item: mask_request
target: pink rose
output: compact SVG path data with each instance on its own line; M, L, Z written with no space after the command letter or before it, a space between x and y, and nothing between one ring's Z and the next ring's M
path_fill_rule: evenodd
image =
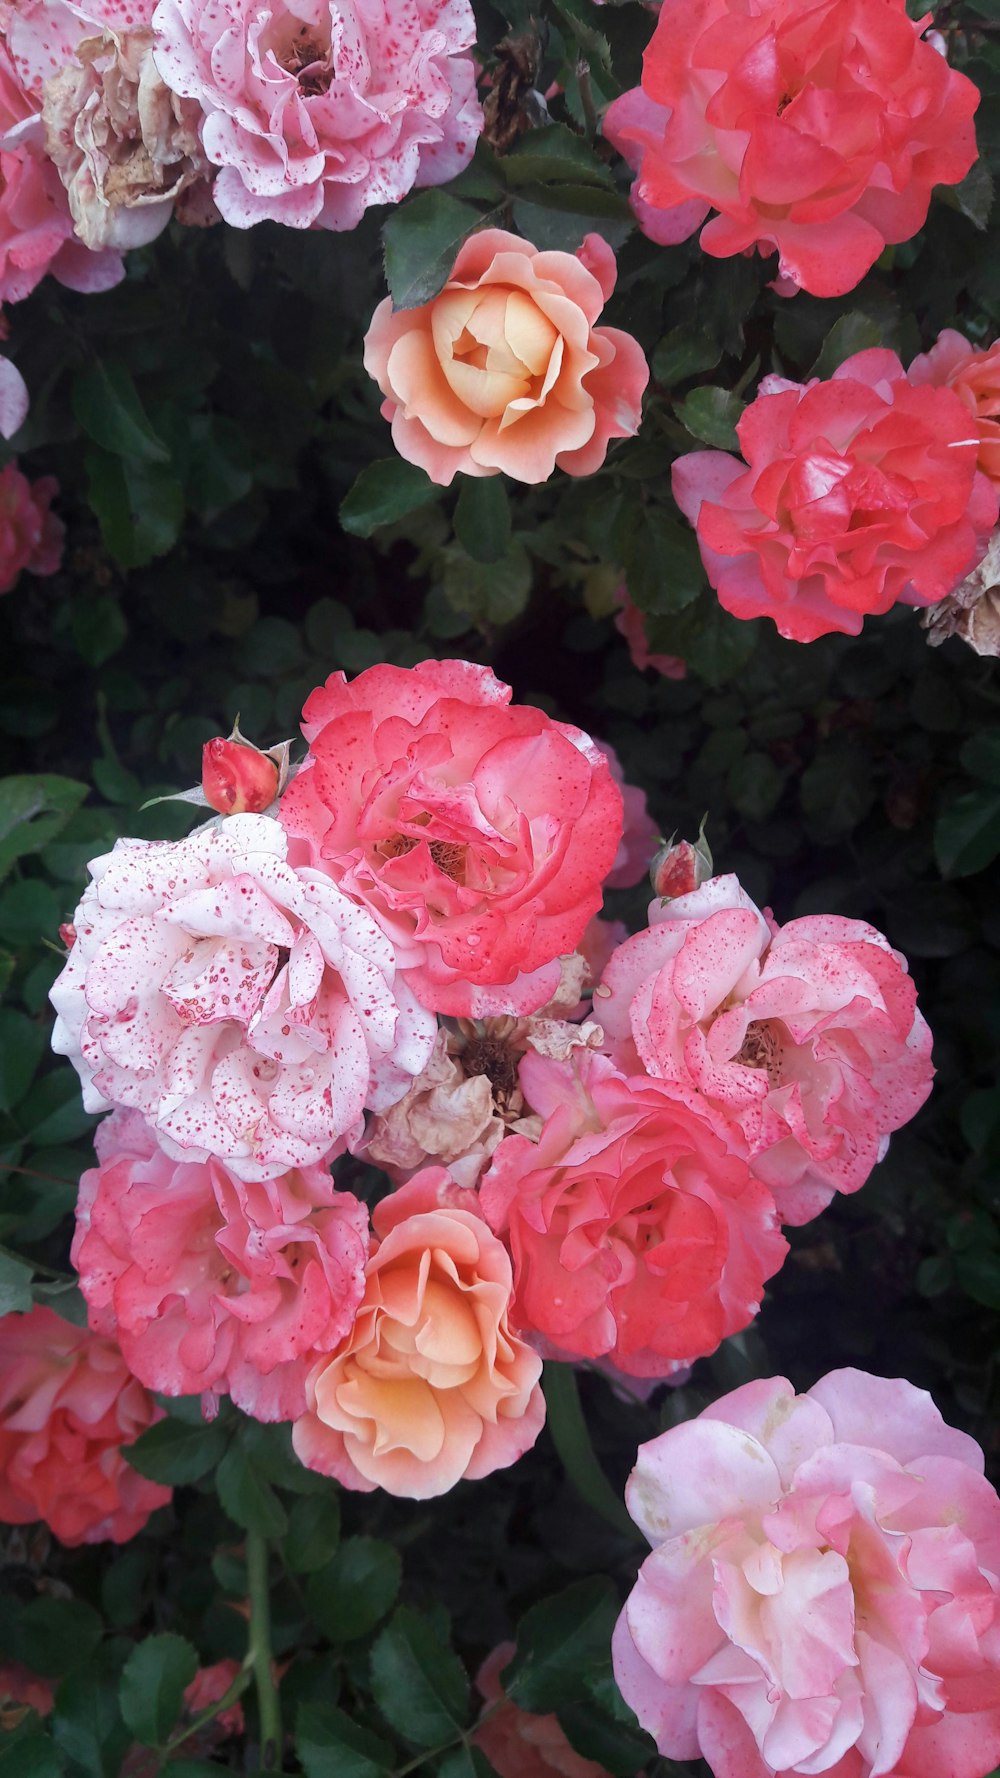
M46 1307L37 1306L28 1313L0 1316L0 1521L17 1525L44 1520L57 1538L67 1546L106 1540L124 1542L141 1530L152 1512L171 1499L171 1490L147 1480L127 1464L122 1452L163 1415L146 1390L130 1374L116 1345L72 1325Z
M981 351L975 349L963 335L952 329L944 329L929 352L914 359L907 373L909 381L917 386L950 387L960 398L973 418L972 430L979 439L979 468L995 483L1000 482L1000 339Z
M626 1071L641 1065L653 1076L696 1090L724 1117L737 1123L749 1147L754 1175L768 1184L783 1222L799 1225L819 1213L837 1191L859 1190L888 1146L889 1135L914 1115L931 1091L931 1034L916 1005L916 993L904 960L877 930L864 922L832 915L800 918L780 927L759 911L732 875L713 878L693 893L650 906L651 926L623 943L609 965L594 998L609 1053Z
M269 218L293 227L355 228L368 206L399 202L414 185L436 185L451 179L469 163L483 124L469 51L477 32L469 0L323 0L298 11L290 0L231 0L222 8L210 0L160 0L154 13L155 63L167 86L202 109L202 144L208 160L219 169L212 192L224 220L243 228Z
M626 589L623 585L619 592L619 607L614 619L614 627L625 639L633 666L640 672L651 669L667 679L682 679L687 675L686 663L679 657L650 652L644 615L630 598Z
M642 86L612 103L605 116L604 133L638 172L633 202L641 228L661 244L688 238L714 210L700 237L703 250L720 258L754 249L779 255L779 278L819 296L843 295L859 283L888 244L910 240L926 221L933 186L960 183L978 157L973 122L980 92L921 36L929 18L911 21L901 0L723 0L665 0L644 58Z
M292 1432L295 1452L306 1466L335 1477L342 1485L367 1492L379 1486L389 1493L411 1499L435 1498L463 1479L479 1479L512 1463L534 1444L544 1420L544 1400L539 1384L541 1359L510 1330L511 1265L507 1252L475 1212L475 1195L457 1190L443 1169L429 1168L377 1206L372 1216L378 1241L369 1260L365 1297L351 1332L337 1351L317 1364L308 1381L309 1407Z
M716 1778L779 1778L822 1773L834 1778L984 1778L1000 1758L1000 1501L983 1476L983 1454L972 1439L946 1425L928 1395L907 1383L847 1369L831 1373L801 1397L784 1378L753 1381L640 1448L626 1496L633 1517L653 1546L617 1625L613 1647L616 1679L627 1701L670 1760L706 1759Z
M499 1778L610 1778L604 1768L578 1754L571 1746L555 1715L538 1715L524 1711L505 1698L500 1678L501 1672L515 1653L515 1644L501 1643L485 1660L476 1676L475 1684L488 1709L470 1737L472 1745L481 1749Z
M538 250L522 238L497 229L483 229L464 241L444 289L427 304L394 312L389 298L377 307L365 340L364 366L386 397L382 409L399 455L423 468L435 483L448 487L457 473L484 477L503 471L519 482L535 484L549 479L557 466L571 475L590 475L604 463L610 439L634 436L641 421L641 401L649 373L643 353L633 337L617 329L595 325L614 288L617 272L614 254L599 235L589 234L577 254Z
M778 1270L787 1251L768 1190L750 1176L746 1160L728 1145L726 1127L695 1095L644 1077L625 1078L604 1058L585 1053L565 1064L530 1055L520 1064L524 1093L545 1121L539 1140L510 1135L501 1144L479 1190L482 1208L491 1226L507 1240L514 1261L516 1325L542 1335L565 1355L593 1359L605 1356L626 1375L657 1376L715 1350L721 1339L747 1326L759 1307L765 1280Z
M96 1112L113 1103L142 1111L167 1153L180 1160L224 1159L243 1180L259 1180L320 1161L360 1123L363 1108L390 1105L427 1061L436 1026L397 973L391 944L368 912L345 897L327 875L287 865L285 833L276 819L240 814L211 823L178 842L119 841L112 852L92 862L90 883L75 916L76 941L50 994L57 1013L52 1046L71 1057L83 1081L85 1105Z
M572 951L602 899L601 883L614 861L622 833L622 803L604 756L590 737L534 708L510 705L511 691L486 668L466 662L428 661L412 668L373 666L349 684L340 672L306 702L304 730L313 754L283 796L278 814L290 834L307 841L310 863L328 872L345 893L370 908L392 941L399 965L420 1001L438 1012L470 1016L534 1011L554 996L560 981L559 957Z
M318 1353L331 1351L349 1331L363 1293L368 1241L368 1212L351 1194L336 1190L325 1168L311 1167L264 1182L243 1182L217 1161L178 1163L165 1156L139 1114L115 1112L98 1133L99 1167L82 1174L72 1255L94 1330L116 1338L131 1370L148 1387L170 1396L228 1392L239 1407L260 1420L292 1420L305 1410L304 1380Z
M977 467L978 441L965 404L951 389L912 386L895 354L876 348L847 358L829 380L798 384L768 375L736 426L746 463L724 452L695 452L676 459L671 473L675 500L697 529L702 561L724 608L740 618L770 616L783 636L805 642L836 630L857 636L866 614L887 612L896 601L925 606L945 598L983 554L998 514L998 490Z
M44 477L30 483L14 462L8 462L0 473L0 594L11 591L24 571L40 576L51 576L61 565L65 532L62 522L50 510L52 500L59 490L55 477Z
M612 868L605 879L605 887L614 889L635 887L647 873L657 845L659 829L648 813L646 794L640 788L626 783L622 766L617 754L609 743L598 741L597 745L607 758L612 776L622 792L624 819L624 831Z

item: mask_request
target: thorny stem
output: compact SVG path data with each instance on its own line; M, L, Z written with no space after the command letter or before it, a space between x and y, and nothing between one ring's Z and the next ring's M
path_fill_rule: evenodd
M272 1670L270 1606L268 1570L269 1554L267 1541L261 1533L247 1530L245 1545L250 1605L250 1640L247 1663L253 1670L258 1702L261 1747L260 1770L272 1775L281 1773L282 1741L280 1701Z
M166 1743L163 1754L170 1754L204 1727L218 1717L242 1696L251 1682L251 1657L249 1653L241 1668L223 1695L215 1702L204 1709Z

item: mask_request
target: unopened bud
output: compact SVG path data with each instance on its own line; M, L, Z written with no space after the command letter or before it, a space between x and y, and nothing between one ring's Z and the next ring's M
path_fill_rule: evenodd
M712 876L714 869L713 858L705 836L703 823L696 842L670 840L663 845L654 856L650 869L650 879L654 894L665 901L693 892Z
M241 739L216 737L204 745L203 753L202 788L207 804L221 814L262 813L276 800L279 788L279 769L273 758Z
M72 949L77 937L75 925L71 922L59 924L58 933L68 953Z

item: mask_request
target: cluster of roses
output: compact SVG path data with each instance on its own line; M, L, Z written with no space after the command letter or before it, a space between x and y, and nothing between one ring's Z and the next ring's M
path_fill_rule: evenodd
M108 1455L154 1413L148 1391L231 1399L258 1419L292 1421L299 1458L348 1486L424 1498L510 1463L534 1442L542 1423L541 1356L605 1363L634 1378L666 1378L748 1324L787 1249L779 1224L807 1221L838 1191L854 1191L931 1087L930 1038L903 961L869 925L830 915L775 925L729 876L709 879L690 846L661 861L648 929L631 938L599 918L603 886L638 881L654 841L641 793L616 783L617 762L579 730L521 706L487 669L462 661L334 675L305 705L306 762L288 779L287 748L263 755L237 739L207 748L204 780L218 815L181 842L123 841L93 864L53 996L56 1050L73 1057L91 1111L113 1110L97 1131L98 1165L82 1178L73 1251L92 1331L62 1333L88 1377L60 1396L64 1368L41 1353L53 1330L49 1309L4 1323L6 1336L28 1345L57 1395L10 1372L0 1412L3 1517L46 1516L62 1536L129 1535L156 1492L120 1464L121 1515L83 1482L92 1456L109 1488ZM332 1181L329 1164L349 1149L386 1169L396 1187L372 1211Z

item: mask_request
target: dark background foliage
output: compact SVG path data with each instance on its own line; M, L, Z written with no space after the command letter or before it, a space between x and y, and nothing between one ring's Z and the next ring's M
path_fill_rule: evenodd
M578 1383L592 1450L565 1369L549 1377L551 1430L516 1468L425 1505L343 1494L292 1464L286 1435L225 1412L208 1427L182 1402L136 1461L178 1488L174 1501L131 1546L65 1552L42 1531L9 1530L2 1541L0 1651L59 1681L55 1713L44 1730L30 1714L0 1733L0 1778L115 1778L133 1741L163 1750L193 1661L245 1655L246 1532L271 1542L274 1648L296 1760L309 1778L377 1778L392 1771L482 1778L489 1768L462 1736L474 1716L467 1675L520 1623L513 1694L532 1710L556 1710L576 1746L616 1774L666 1770L613 1693L607 1638L641 1551L616 1502L638 1443L753 1374L787 1373L800 1388L845 1362L912 1379L985 1445L994 1480L1000 1478L996 1357L1000 1287L1000 681L957 640L932 651L912 611L867 622L863 636L800 647L720 613L669 493L669 462L680 450L733 444L733 423L764 372L828 374L851 351L884 342L909 359L949 323L988 344L1000 323L1000 231L990 219L993 164L1000 152L1000 6L945 11L952 52L983 88L982 162L962 188L934 203L928 227L840 302L776 298L760 260L708 261L695 244L658 250L629 229L619 168L585 130L592 107L636 80L650 19L641 7L552 0L541 23L481 10L483 61L511 28L544 90L558 82L550 123L523 133L515 96L473 166L447 194L423 194L347 236L175 231L130 260L128 282L102 297L76 298L48 281L11 315L10 349L33 393L17 456L28 473L56 473L69 543L60 575L22 583L4 601L0 700L0 1310L41 1299L81 1316L67 1267L72 1205L93 1136L71 1067L49 1058L47 997L88 861L122 834L175 837L191 826L190 810L145 800L197 781L202 743L234 722L262 745L294 734L304 696L331 671L454 654L487 661L530 700L612 741L665 833L694 834L705 811L714 858L781 918L824 910L872 920L909 958L935 1038L936 1093L863 1190L799 1232L756 1326L646 1405L619 1395L596 1373ZM395 458L359 346L387 272L396 298L418 300L440 282L457 238L485 214L546 246L574 247L595 226L619 248L620 284L606 317L639 337L654 367L643 430L593 478L525 490L490 480L442 492ZM686 681L637 674L610 617L624 577L658 647L688 658ZM249 1693L247 1744L186 1739L170 1755L176 1778L257 1767L257 1729ZM608 910L641 924L645 896L636 890ZM350 1162L343 1181L370 1193L378 1180Z

